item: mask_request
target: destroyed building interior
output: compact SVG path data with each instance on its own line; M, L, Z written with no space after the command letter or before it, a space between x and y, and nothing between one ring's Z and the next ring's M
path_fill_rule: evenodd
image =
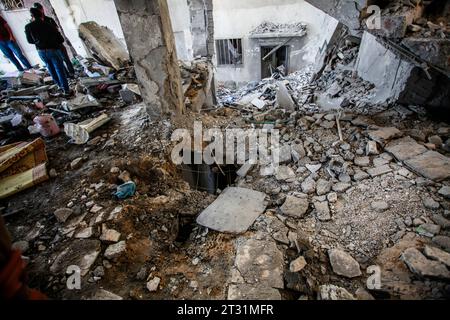
M1 16L7 22L23 52L34 68L19 72L6 57L0 56L1 84L0 123L0 211L14 250L19 250L25 263L30 286L52 299L145 300L351 300L448 299L450 295L450 1L433 0L147 0L40 0L47 14L56 21L76 73L70 81L71 96L62 95L35 49L27 40L24 32L34 0L1 1ZM180 142L172 137L178 128L188 131L194 141L196 122L206 129L241 129L279 132L279 164L253 163L246 158L244 163L205 162L197 164L173 162L173 149ZM80 269L81 287L73 289L67 284L72 266Z

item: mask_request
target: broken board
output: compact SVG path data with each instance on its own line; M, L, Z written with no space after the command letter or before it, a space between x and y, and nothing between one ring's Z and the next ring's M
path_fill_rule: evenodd
M265 201L266 194L248 189L230 187L223 191L221 195L207 208L201 213L197 219L198 224L211 229L221 232L239 234L247 231L249 227L253 224L257 217L265 211L267 205Z

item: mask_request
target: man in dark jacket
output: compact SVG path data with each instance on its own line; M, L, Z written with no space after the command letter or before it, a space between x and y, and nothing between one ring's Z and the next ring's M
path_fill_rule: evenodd
M65 43L63 43L60 48L60 52L59 53L65 64L68 77L73 78L75 74L75 70L74 69L66 48L64 44ZM45 15L45 10L41 3L36 2L32 7L36 8L41 11L41 12L44 16L44 21L52 25L57 29L59 30L59 26L58 25L54 19L50 17Z
M5 56L14 64L19 71L23 71L26 69L31 69L32 67L28 60L23 54L15 39L15 38L7 22L0 15L0 49ZM22 61L23 67L21 64Z
M58 30L50 24L44 21L44 15L36 8L31 8L30 11L32 19L32 22L26 25L25 30L28 42L36 45L39 55L46 65L50 74L55 82L59 85L65 95L70 95L70 91L66 73L64 69L64 64L62 59L58 52L64 39Z

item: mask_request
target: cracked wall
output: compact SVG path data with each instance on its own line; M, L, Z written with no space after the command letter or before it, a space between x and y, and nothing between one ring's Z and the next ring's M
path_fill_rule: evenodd
M184 107L180 73L174 39L169 12L166 0L115 0L117 9L130 54L135 66L137 77L141 87L142 96L147 106L148 113L154 117L175 113L180 114L184 112Z

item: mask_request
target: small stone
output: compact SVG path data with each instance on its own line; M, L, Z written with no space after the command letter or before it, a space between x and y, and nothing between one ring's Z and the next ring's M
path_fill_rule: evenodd
M58 175L57 171L53 168L49 170L49 174L50 178L54 178L58 177Z
M438 147L441 147L443 145L443 141L442 140L439 136L435 135L434 136L430 136L428 139L429 143L433 144Z
M82 230L75 235L75 238L80 239L86 239L90 238L93 234L93 228L91 227L89 227Z
M366 147L366 154L367 156L374 155L378 155L379 153L377 145L378 144L374 141L369 141Z
M147 283L147 288L150 292L154 292L158 290L161 279L159 277L155 277Z
M440 204L431 198L429 197L425 199L424 198L423 203L425 207L426 208L430 210L436 210L440 208Z
M389 206L385 201L375 201L371 203L371 208L376 211L379 212L383 212L387 210L388 210Z
M330 192L327 196L327 200L331 203L336 203L338 201L338 197L337 193L333 192L331 194Z
M90 212L95 214L96 213L101 212L99 211L103 210L103 207L100 206L95 204L90 210Z
M306 152L302 144L295 144L291 146L292 155L293 159L297 162L304 158L306 156Z
M375 177L386 174L392 172L392 170L389 165L384 165L380 167L371 168L367 170L367 171L371 177Z
M309 207L309 204L308 199L303 199L292 196L288 196L286 199L285 203L283 205L280 209L283 214L287 216L290 216L296 218L302 218L306 213Z
M424 252L425 255L430 259L438 261L444 264L448 267L450 267L450 254L440 249L434 247L426 246Z
M358 171L354 174L353 179L356 181L361 181L366 179L370 177L369 176L366 172L362 171Z
M402 261L406 264L411 271L416 274L423 277L430 277L444 279L450 279L450 273L447 269L444 264L436 261L428 260L420 251L415 248L409 248L403 252L401 257Z
M105 231L104 229L100 238L101 241L110 242L118 242L120 239L121 235L118 231L111 229L106 229Z
M147 278L147 274L148 272L146 267L142 267L139 271L136 276L136 278L138 281L142 281L146 279Z
M76 170L80 168L81 168L83 162L83 158L82 157L74 159L71 163L70 166L72 170Z
M316 192L318 196L321 196L327 194L331 189L332 185L330 181L323 179L319 179L316 184Z
M450 252L450 237L446 236L435 236L432 240L432 241L444 250L448 252Z
M112 167L110 171L111 174L119 174L120 172L120 168L116 167Z
M308 170L312 173L316 173L317 172L321 169L322 165L320 164L315 165L307 164L305 165Z
M346 289L333 285L323 285L319 287L318 299L321 300L327 301L348 300L356 300L353 295L346 290Z
M441 228L439 225L431 224L422 224L416 230L418 234L432 238L432 237L440 232Z
M438 225L442 227L440 228L446 229L450 229L450 220L447 219L443 216L439 214L434 214L436 215L431 216L431 219Z
M338 193L342 193L350 189L351 185L350 183L343 183L341 182L334 185L333 184L332 190Z
M348 174L344 173L341 173L338 178L340 182L345 183L349 183L351 182L351 178Z
M60 208L55 211L54 214L58 221L59 222L64 224L73 213L73 210L69 208Z
M443 186L439 191L438 193L442 196L447 199L450 199L450 187L448 186Z
M354 161L355 165L362 167L369 167L371 162L369 157L356 157Z
M327 201L322 202L316 201L318 202L314 202L314 204L316 211L317 218L321 221L325 222L331 220L331 216L329 206Z
M277 169L276 174L275 176L278 181L284 181L295 178L296 177L294 171L290 168L287 166L279 166Z
M28 251L29 247L29 242L27 241L19 241L12 244L12 249L14 250L18 250L22 253L26 253Z
M358 277L362 275L359 264L355 259L345 252L337 249L333 249L329 251L330 264L331 263L334 273L349 278L353 278Z
M106 259L112 260L116 259L126 251L126 243L125 241L121 241L121 242L109 246L106 250L104 255Z
M295 260L291 262L290 267L290 271L293 272L299 272L303 270L306 267L307 263L304 257L300 257Z
M93 274L94 278L95 277L101 278L104 277L105 273L105 270L103 266L98 266L98 267L94 269Z
M355 291L355 295L357 299L357 300L364 301L368 301L375 300L375 298L368 292L363 288L358 288L356 292Z
M316 182L311 178L307 178L301 185L301 186L303 193L307 194L311 194L315 192L316 188Z

